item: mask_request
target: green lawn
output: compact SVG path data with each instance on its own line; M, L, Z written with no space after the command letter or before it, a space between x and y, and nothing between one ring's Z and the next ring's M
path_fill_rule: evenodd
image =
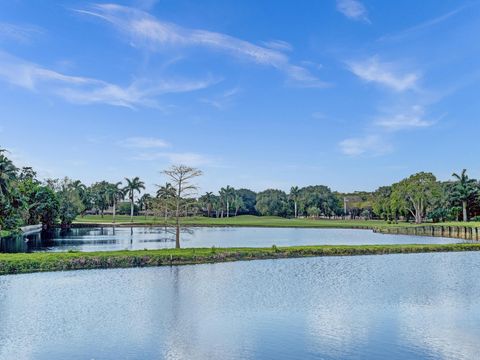
M465 251L480 251L480 243L460 243L458 244L431 244L391 245L315 246L278 247L262 248L226 248L174 249L127 251L97 252L85 253L78 252L58 253L0 254L0 275L22 273L90 269L182 265L233 261L290 258L303 257L326 256L378 255L385 254Z
M465 223L461 222L429 223L418 225L411 223L402 222L389 224L385 221L377 220L337 220L315 219L288 219L279 217L242 215L236 217L224 218L190 217L181 219L182 224L194 226L234 226L257 227L290 227L323 228L374 228L389 227L422 226L429 225L480 227L480 222L469 222ZM103 218L99 215L89 215L84 217L77 217L74 223L107 224L112 224L112 215L105 215ZM164 219L150 216L146 218L143 216L135 216L133 220L133 224L142 225L159 225L164 224ZM131 224L129 215L116 215L116 224ZM169 224L173 221L169 219Z
M370 228L384 226L392 226L383 221L371 220L373 221L357 220L330 220L298 219L287 219L278 217L262 216L264 217L256 216L245 215L236 217L224 218L190 217L181 219L182 224L196 226L238 226L261 227L297 227L332 228L339 227L343 228L360 227L366 227ZM104 218L98 215L90 215L83 217L78 217L74 223L112 224L112 216L104 216ZM145 225L158 224L160 225L164 223L164 219L151 217L135 216L133 222L134 224ZM130 224L130 216L121 215L116 217L116 224Z

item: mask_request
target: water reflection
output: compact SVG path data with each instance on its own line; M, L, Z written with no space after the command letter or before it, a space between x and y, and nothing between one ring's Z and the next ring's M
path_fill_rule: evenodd
M159 268L87 271L37 274L0 277L0 359L154 359L473 359L480 351L477 335L480 331L480 253L441 253L376 256L291 259Z
M304 245L338 244L347 245L375 244L448 243L458 242L462 240L404 235L393 235L374 233L370 230L328 229L276 228L225 228L219 227L211 228L199 227L197 228L183 228L181 236L183 247L269 247L273 245L281 246ZM96 228L74 228L67 230L57 229L53 231L33 234L26 237L6 238L0 240L0 252L72 251L95 251L151 249L170 248L174 247L175 233L172 228L160 227L100 227Z

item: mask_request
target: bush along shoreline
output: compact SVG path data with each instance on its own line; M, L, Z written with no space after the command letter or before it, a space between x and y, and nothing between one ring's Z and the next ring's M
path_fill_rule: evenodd
M41 272L77 270L125 268L182 265L202 264L237 261L310 257L400 254L442 252L480 251L480 243L459 243L455 244L421 244L399 245L357 245L331 246L327 245L317 246L282 247L273 246L269 248L197 248L127 251L97 252L36 253L20 254L0 254L0 275Z

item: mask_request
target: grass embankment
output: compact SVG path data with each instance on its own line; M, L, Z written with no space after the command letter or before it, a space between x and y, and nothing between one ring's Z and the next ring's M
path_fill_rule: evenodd
M321 256L343 256L412 253L472 251L480 251L480 244L461 243L459 244L396 245L316 246L257 248L221 248L175 249L101 252L81 253L41 253L19 254L0 254L0 275L10 274L69 270L122 268L195 264L248 260L293 258Z
M291 227L314 228L371 228L389 226L395 226L384 221L374 220L337 220L315 219L288 219L279 217L242 215L237 217L221 218L194 217L182 218L181 224L191 226L222 226L255 227ZM122 215L116 217L116 225L164 225L164 219L150 216L146 218L143 216L135 216L132 223L129 216ZM84 217L78 217L75 221L76 224L112 224L113 217L110 215L102 217L98 215L89 215ZM169 220L170 225L173 220Z

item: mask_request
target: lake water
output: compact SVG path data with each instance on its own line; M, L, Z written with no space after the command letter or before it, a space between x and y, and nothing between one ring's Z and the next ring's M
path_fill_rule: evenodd
M370 230L336 229L278 228L206 227L193 227L182 231L182 247L269 247L273 245L282 246L335 244L340 245L393 244L412 244L449 243L460 242L460 240L435 237L427 237L403 235L390 235L374 233ZM40 233L27 236L0 240L0 252L66 251L70 250L83 251L92 251L153 249L170 248L174 247L174 235L171 228L166 230L162 227L135 227L131 228L119 227L105 227L103 228L76 228L63 232L58 229L50 234Z
M444 253L290 259L241 262L175 267L84 271L5 276L0 276L0 360L127 359L248 359L477 359L480 351L480 253L475 253Z

